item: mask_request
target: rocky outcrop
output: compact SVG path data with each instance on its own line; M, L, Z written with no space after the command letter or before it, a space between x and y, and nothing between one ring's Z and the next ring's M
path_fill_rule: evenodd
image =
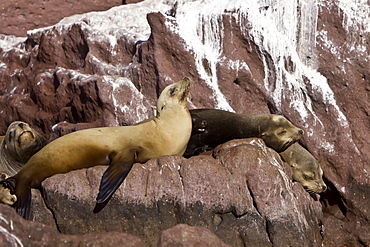
M1 204L0 207L0 225L1 229L0 240L0 245L5 247L24 246L113 246L138 246L145 246L141 239L132 235L120 232L115 232L96 234L87 234L78 236L76 235L68 235L60 234L49 226L36 222L26 221L18 215L15 212L11 207Z
M230 246L221 241L216 237L208 230L202 227L192 227L184 224L180 224L163 232L160 239L158 246L164 247L167 246L171 247L172 246L205 246L209 247L216 246L225 247Z
M68 0L61 2L53 0L40 2L31 0L27 2L19 1L2 1L0 4L0 9L2 10L2 14L0 17L0 22L4 24L0 28L0 34L12 35L20 37L25 37L28 30L45 27L56 24L58 22L64 17L76 14L80 14L92 11L103 11L118 5L139 2L139 1L131 0L123 1L119 0L109 1L105 0L101 1L72 1Z
M113 232L76 235L70 235L60 234L49 226L37 222L27 221L18 216L13 209L6 205L0 204L0 225L1 229L0 240L0 245L4 247L25 246L55 246L59 247L66 246L102 246L113 247L117 246L138 247L147 246L139 237L125 233L119 232ZM229 246L219 239L210 231L202 227L193 227L185 224L181 224L166 230L161 234L160 242L156 246L160 247L171 246L192 246L196 245L203 246L220 246L224 247Z
M244 139L230 142L218 147L212 156L202 155L188 159L176 156L165 156L158 159L151 160L144 164L135 164L128 176L106 207L98 215L92 212L102 175L106 167L96 167L53 176L43 182L45 203L52 212L59 230L67 234L81 234L106 231L121 231L142 237L148 245L159 242L161 231L182 224L203 226L213 231L219 238L233 246L253 245L264 246L273 244L279 246L312 246L311 242L321 243L319 224L323 219L320 203L309 196L299 184L292 184L290 168L282 161L277 153L264 145L260 139Z
M189 108L212 107L244 113L279 113L306 131L301 143L320 161L328 191L312 199L299 185L290 183L289 170L276 154L256 139L253 144L232 142L214 151L213 156L200 156L187 159L176 157L163 157L135 167L110 203L100 214L94 215L86 208L92 209L100 177L105 168L99 167L50 178L44 184L44 200L53 213L58 230L69 234L116 230L131 233L127 226L135 226L135 234L140 229L144 241L159 241L160 234L151 230L162 221L161 231L180 223L206 226L226 243L237 246L257 242L275 245L285 244L295 238L297 244L308 243L329 246L345 245L356 246L370 244L370 205L367 200L370 196L369 153L370 138L369 44L368 3L348 3L344 1L278 2L263 4L252 1L225 1L221 3L205 3L201 1L146 1L136 4L116 7L104 12L89 13L76 17L65 18L60 24L52 27L28 32L26 40L2 35L0 54L0 113L0 129L4 134L8 124L15 120L24 120L51 140L74 130L97 126L129 125L153 115L151 107L164 86L185 76L191 77L193 82L189 103ZM117 226L104 224L108 214L121 216L125 221ZM88 215L85 229L76 219L81 212ZM73 232L69 227L72 222L80 227Z

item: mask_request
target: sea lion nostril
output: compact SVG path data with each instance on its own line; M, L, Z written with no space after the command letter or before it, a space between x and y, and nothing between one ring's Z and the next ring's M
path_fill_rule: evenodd
M24 124L23 123L19 123L18 126L22 128L23 128Z
M303 134L303 130L301 129L299 129L298 132L299 134Z

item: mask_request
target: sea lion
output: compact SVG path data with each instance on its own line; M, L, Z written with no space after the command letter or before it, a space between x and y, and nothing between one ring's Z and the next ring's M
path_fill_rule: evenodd
M210 109L194 109L190 111L192 117L193 131L187 148L184 155L186 158L214 148L218 145L233 139L256 137L262 138L268 147L273 148L276 152L281 152L300 139L303 133L302 129L296 127L284 117L280 115L270 114L238 114L222 110ZM203 125L200 122L204 121ZM202 126L206 124L205 128ZM199 125L201 128L197 129Z
M72 170L90 167L97 165L109 165L102 178L94 212L99 212L106 204L127 175L135 162L143 163L151 159L166 155L182 155L186 148L192 129L191 117L186 105L190 87L190 81L187 77L180 81L165 87L157 101L157 115L152 118L131 126L109 127L95 128L76 131L56 139L48 144L31 158L17 174L1 182L0 191L7 188L18 197L14 206L18 214L27 219L29 215L31 195L31 188L38 188L44 179L58 173L66 173Z
M34 154L42 148L47 142L45 138L40 134L32 128L27 123L19 121L15 121L10 124L5 135L0 137L0 172L6 173L7 175L12 176L16 174L24 165L30 158Z
M12 205L16 202L17 198L16 195L10 193L10 190L8 188L4 188L6 189L0 190L0 202L5 204ZM3 172L1 172L0 175L0 181L7 179L10 176Z
M293 181L301 183L305 190L311 193L321 193L326 191L327 187L322 178L323 172L318 161L314 157L313 155L298 143L294 143L284 151L279 153L285 162L289 164L292 169L293 173Z

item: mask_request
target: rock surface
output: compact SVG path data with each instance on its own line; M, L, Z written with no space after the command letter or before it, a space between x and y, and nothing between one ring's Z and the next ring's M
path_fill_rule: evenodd
M135 1L108 0L96 1L98 0L88 1L83 0L81 1L74 1L68 0L60 2L56 0L42 1L32 0L27 2L20 0L16 0L12 1L1 1L0 4L1 13L0 18L0 23L3 23L0 27L0 34L12 35L20 37L25 37L28 30L44 27L56 24L58 22L64 17L76 14L80 14L92 11L102 11L126 2L130 3Z
M98 167L55 176L43 182L44 196L36 196L40 210L52 209L55 218L43 221L68 234L117 231L136 234L145 242L157 243L161 237L159 231L152 230L162 221L161 231L181 223L197 226L205 226L228 244L235 246L263 243L279 246L290 243L302 246L306 244L333 246L370 246L370 163L370 119L369 2L332 1L286 2L282 1L266 4L254 1L225 1L221 3L198 1L147 1L116 7L104 12L95 12L67 18L52 27L29 31L26 39L1 35L0 43L0 133L4 133L8 125L15 120L24 120L51 140L74 130L97 126L111 126L132 124L153 115L152 108L160 91L168 84L187 76L193 79L189 108L212 107L243 113L277 113L285 116L292 122L306 131L301 143L320 161L329 190L320 196L312 198L297 184L291 184L289 170L276 153L268 149L258 140L243 142L231 142L215 150L212 156L203 155L186 159L179 157L163 157L135 167L107 207L97 216L91 213L98 186L104 167ZM125 219L117 225L106 224L107 214ZM76 220L82 213L90 216ZM72 230L71 225L80 226Z
M0 225L1 229L0 240L0 245L4 247L25 246L113 246L138 246L145 246L141 239L132 235L120 232L114 232L97 234L73 235L60 234L49 226L37 222L27 221L22 218L18 215L15 212L11 207L1 204L0 207Z
M133 247L142 247L147 246L139 237L125 233L119 232L113 232L76 235L71 235L61 234L49 226L37 222L27 221L17 215L11 207L0 204L0 225L1 229L0 240L0 245L3 247L26 246L54 246L58 247L69 246L101 246L114 247L118 246ZM160 242L156 246L160 247L171 246L218 246L225 247L229 246L219 239L210 231L203 227L193 227L185 224L181 224L166 230L161 234Z
M75 171L65 174L56 175L44 181L43 185L46 203L53 214L60 231L69 234L83 234L91 232L114 231L122 231L142 237L148 245L159 241L161 231L181 223L205 227L213 231L219 238L233 246L255 245L264 246L273 244L279 246L311 246L307 242L322 243L319 231L319 221L323 219L320 202L311 198L299 184L291 184L291 172L276 152L266 147L260 139L243 139L232 141L218 147L213 156L202 155L188 159L176 156L166 156L140 164L135 164L128 176L106 207L99 214L93 214L94 200L98 192L101 177L106 168L104 166Z

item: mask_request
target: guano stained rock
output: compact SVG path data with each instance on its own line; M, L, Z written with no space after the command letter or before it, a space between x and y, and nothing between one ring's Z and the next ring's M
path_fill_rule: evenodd
M132 124L153 115L152 107L161 89L184 76L192 77L193 83L188 108L214 107L242 113L275 113L284 115L294 124L306 130L301 143L318 159L323 169L328 191L319 196L309 196L298 183L291 183L289 167L258 139L233 141L219 147L210 155L202 155L188 159L177 157L162 157L135 168L108 206L100 214L94 215L85 208L91 208L94 202L100 177L105 168L101 167L54 176L45 181L35 209L35 220L48 224L66 234L95 234L113 230L137 235L146 243L165 242L160 233L179 224L206 227L224 242L233 246L254 245L265 245L334 246L370 246L370 174L370 136L369 29L369 4L364 2L331 1L285 2L225 1L221 3L198 1L147 1L116 7L104 12L95 12L66 18L55 26L29 31L26 38L0 35L0 130L2 134L13 120L21 120L29 123L50 140L75 130L98 126L111 126ZM112 214L123 219L117 228L103 222ZM79 217L81 209L88 215L83 223ZM4 222L13 217L3 213ZM160 223L160 231L152 230ZM11 209L2 205L0 210Z

